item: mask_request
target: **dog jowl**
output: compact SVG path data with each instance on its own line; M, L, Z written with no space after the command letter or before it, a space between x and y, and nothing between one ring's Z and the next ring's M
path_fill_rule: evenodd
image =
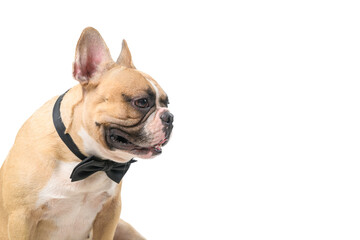
M123 177L135 157L145 159L154 157L162 153L162 148L170 139L174 118L168 108L168 96L161 87L151 76L136 69L133 63L127 43L123 41L121 53L116 62L111 58L108 48L97 30L93 28L86 28L81 35L77 45L73 67L73 76L80 83L60 96L49 100L27 120L19 131L14 144L0 171L0 239L59 239L63 240L70 239L144 239L131 225L120 219L121 202L120 194Z

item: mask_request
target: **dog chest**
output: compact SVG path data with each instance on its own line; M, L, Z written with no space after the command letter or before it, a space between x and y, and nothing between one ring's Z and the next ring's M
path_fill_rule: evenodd
M51 178L39 194L37 203L37 207L42 209L42 216L40 220L51 221L54 225L54 230L51 234L51 239L75 239L79 240L83 239L87 239L94 220L96 216L102 208L104 203L111 197L114 196L117 184L109 179L104 172L98 172L87 178L81 181L75 182L71 182L69 177L73 169L78 163L69 163L58 161Z

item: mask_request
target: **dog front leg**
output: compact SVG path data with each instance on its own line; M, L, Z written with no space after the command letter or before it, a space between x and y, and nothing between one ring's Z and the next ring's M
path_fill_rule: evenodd
M128 223L121 219L120 220L117 226L116 231L114 238L114 240L145 240L145 238L138 232Z
M17 211L10 214L8 220L8 239L11 240L29 240L31 239L31 235L33 232L33 224L27 211L19 210L17 210Z
M120 217L121 205L120 196L111 199L107 201L104 205L102 210L97 215L93 225L93 238L91 239L98 240L113 240L119 217Z

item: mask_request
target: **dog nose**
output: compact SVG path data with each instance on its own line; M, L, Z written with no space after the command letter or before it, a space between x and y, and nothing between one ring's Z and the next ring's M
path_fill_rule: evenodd
M162 121L164 125L168 126L172 125L174 117L172 113L171 115L171 113L167 111L163 113L160 117L160 118Z

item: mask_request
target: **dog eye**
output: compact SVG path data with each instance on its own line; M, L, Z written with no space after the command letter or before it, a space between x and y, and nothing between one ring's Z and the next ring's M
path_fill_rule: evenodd
M148 99L144 98L136 100L135 99L134 103L137 107L142 108L147 108L149 107L149 103Z

